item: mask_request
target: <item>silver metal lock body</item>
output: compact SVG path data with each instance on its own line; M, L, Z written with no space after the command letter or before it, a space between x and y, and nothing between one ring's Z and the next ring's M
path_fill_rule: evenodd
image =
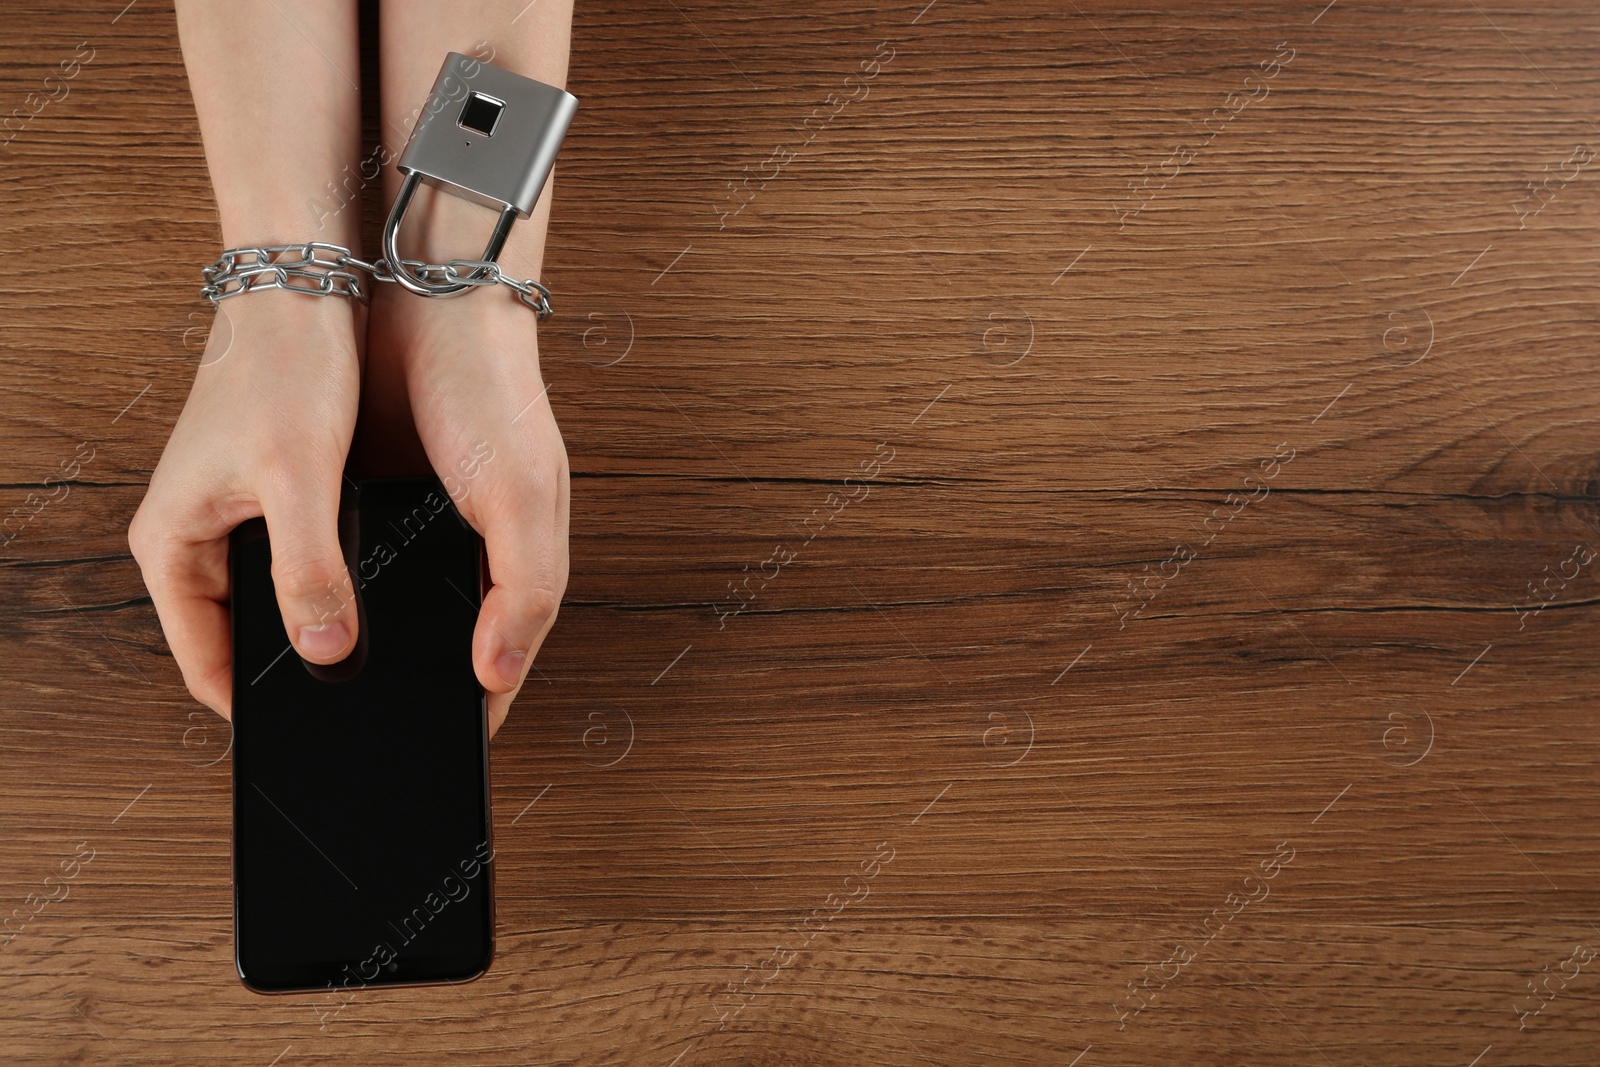
M449 53L422 114L396 167L403 174L418 173L424 182L491 208L516 207L519 218L528 218L549 175L579 102L565 91L458 53Z
M556 87L507 71L454 51L448 54L419 120L396 166L404 178L384 229L383 247L396 281L417 294L435 296L453 295L472 287L472 282L439 282L415 275L398 254L398 230L418 184L423 182L435 188L500 211L500 217L479 261L492 264L500 253L513 221L530 215L547 180L578 105L576 97Z

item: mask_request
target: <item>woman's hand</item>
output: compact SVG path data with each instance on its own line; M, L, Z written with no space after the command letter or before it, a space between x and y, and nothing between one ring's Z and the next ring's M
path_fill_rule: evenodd
M471 649L475 673L487 692L491 735L500 728L556 616L568 577L569 473L566 453L539 370L535 314L500 285L446 298L424 298L385 284L374 298L368 335L368 361L357 456L382 473L415 473L425 462L437 473L462 515L485 539L492 585L483 602Z
M354 645L358 618L336 528L343 470L356 420L361 374L357 308L349 299L267 290L237 297L222 303L190 394L129 530L129 542L184 680L194 697L227 718L231 713L232 679L228 534L242 521L264 515L272 547L272 574L287 633L297 653L321 665L340 661Z

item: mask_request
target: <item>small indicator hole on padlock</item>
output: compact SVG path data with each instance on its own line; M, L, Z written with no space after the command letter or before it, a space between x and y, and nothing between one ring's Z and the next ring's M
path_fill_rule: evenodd
M474 92L469 95L458 120L458 125L466 129L480 134L486 137L492 136L504 107L504 102L479 93Z

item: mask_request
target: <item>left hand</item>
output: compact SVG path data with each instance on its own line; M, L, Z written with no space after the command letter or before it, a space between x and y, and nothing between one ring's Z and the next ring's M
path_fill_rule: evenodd
M365 466L396 473L415 470L423 458L440 477L464 519L485 539L492 587L483 600L472 646L473 669L488 694L490 736L501 727L544 639L554 623L568 577L569 476L567 457L539 368L535 313L501 285L443 298L425 298L385 284L374 294L368 328L368 355L355 453Z

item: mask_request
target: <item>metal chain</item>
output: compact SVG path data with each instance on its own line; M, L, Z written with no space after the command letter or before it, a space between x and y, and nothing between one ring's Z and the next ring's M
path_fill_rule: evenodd
M199 293L213 303L255 290L281 289L313 295L342 295L367 303L371 297L357 270L380 282L396 282L392 269L385 258L369 263L354 257L346 247L322 242L295 245L277 245L225 250L213 265L202 268L204 283ZM540 320L551 315L550 290L534 279L519 281L504 273L494 261L457 259L440 265L408 260L404 265L417 275L433 282L461 283L472 286L504 285L513 290L519 302L535 311Z

